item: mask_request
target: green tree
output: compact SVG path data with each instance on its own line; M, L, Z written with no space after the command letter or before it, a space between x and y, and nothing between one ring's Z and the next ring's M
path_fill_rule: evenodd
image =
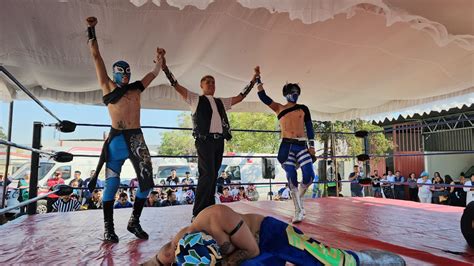
M232 133L233 137L231 141L227 143L226 148L227 151L243 153L275 153L278 151L280 135L279 133L257 132L240 132L234 131ZM279 130L279 124L275 115L263 113L230 113L228 117L231 128L236 129L270 130L271 131Z
M193 136L191 131L187 130L173 130L162 133L162 140L158 151L160 155L170 155L174 156L183 155L196 155ZM187 113L182 112L178 118L179 122L178 126L184 128L192 128L191 116Z
M315 128L319 131L330 132L328 131L341 132L354 132L360 130L365 130L369 132L383 131L381 127L374 125L367 121L359 120L353 120L351 121L343 122L339 121L332 123L332 131L329 123L316 123ZM352 134L335 134L336 144L336 155L351 155L355 156L364 153L364 146L363 139L357 137ZM393 148L393 142L391 138L386 137L384 133L375 133L373 134L369 134L369 154L383 155ZM318 140L323 141L331 138L328 133L318 134Z
M0 127L0 138L6 140L7 138L6 134L4 132L2 127Z

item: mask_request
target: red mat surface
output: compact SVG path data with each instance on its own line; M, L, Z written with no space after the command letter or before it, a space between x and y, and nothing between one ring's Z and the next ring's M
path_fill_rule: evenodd
M474 265L474 252L469 249L460 232L459 223L463 208L418 203L394 200L367 198L324 198L305 200L307 215L305 221L298 225L303 232L329 245L346 249L357 250L375 248L391 251L402 255L409 265ZM150 235L150 239L146 241L137 239L125 229L132 209L120 209L115 211L116 231L120 238L120 244L103 244L100 238L103 232L102 210L94 210L71 213L57 213L22 217L0 227L0 265L23 264L110 265L135 265L145 261L156 253L160 246L171 238L180 228L190 224L192 205L160 208L145 208L142 217L142 226ZM292 202L281 202L262 201L258 202L239 202L228 205L241 212L252 212L276 217L288 222L293 212Z

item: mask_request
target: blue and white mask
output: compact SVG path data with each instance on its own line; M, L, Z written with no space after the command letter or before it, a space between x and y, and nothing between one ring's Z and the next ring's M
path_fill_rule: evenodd
M289 94L285 96L288 102L295 103L297 102L299 95L298 93L293 93Z
M124 61L119 61L113 64L113 81L120 86L126 85L122 83L122 81L124 77L128 77L128 81L130 81L131 74L130 67L128 63Z
M287 83L283 88L283 95L287 100L287 101L292 103L296 103L301 92L301 90L298 84L294 83Z

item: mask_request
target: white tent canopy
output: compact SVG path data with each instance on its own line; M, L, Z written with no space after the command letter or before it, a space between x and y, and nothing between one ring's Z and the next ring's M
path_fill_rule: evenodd
M0 63L40 99L85 104L100 104L102 95L96 79L93 63L87 45L85 17L96 16L99 22L96 28L101 53L110 71L112 63L121 59L131 63L132 80L139 79L152 69L156 46L164 47L167 51L167 63L181 84L193 91L200 92L199 81L204 74L212 74L216 79L216 96L233 96L238 94L252 76L254 66L261 65L265 89L274 100L282 102L281 89L286 82L298 82L302 88L301 102L309 107L315 120L341 120L358 118L378 120L474 104L474 5L472 0L315 0L138 0L126 1L100 0L4 0L0 9ZM188 110L186 105L168 84L165 75L161 74L143 94L142 103L145 108ZM234 107L234 111L270 111L252 92L246 100ZM0 100L7 100L25 97L4 77L0 82Z

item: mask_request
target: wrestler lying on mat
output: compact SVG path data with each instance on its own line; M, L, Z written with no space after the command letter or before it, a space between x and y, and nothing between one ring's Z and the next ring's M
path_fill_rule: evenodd
M143 265L170 265L174 263L182 265L287 265L287 262L298 265L405 265L404 260L396 254L377 250L353 251L331 248L305 235L298 229L286 223L269 216L265 217L257 214L241 214L224 205L214 205L203 210L196 218L192 224L180 230L172 240L164 245L154 257Z

